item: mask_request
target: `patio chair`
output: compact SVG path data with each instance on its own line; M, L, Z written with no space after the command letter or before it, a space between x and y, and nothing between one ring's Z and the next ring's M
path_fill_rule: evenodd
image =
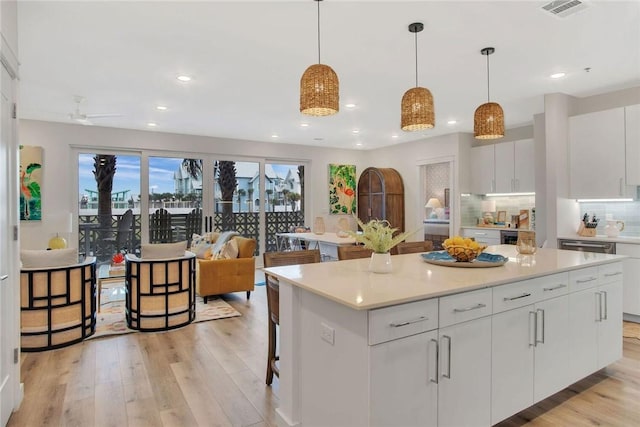
M111 243L113 247L112 253L114 254L121 251L130 252L132 227L133 225L133 213L131 209L129 209L118 219L117 228L115 236L105 238L104 240Z
M185 224L185 237L187 241L187 247L190 247L193 234L202 234L202 208L194 208L191 212L186 215Z
M149 243L169 243L173 241L173 231L171 221L171 215L165 208L160 208L150 215L149 220Z

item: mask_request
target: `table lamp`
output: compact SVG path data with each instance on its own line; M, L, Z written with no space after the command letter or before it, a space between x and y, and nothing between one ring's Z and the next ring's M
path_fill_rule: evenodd
M442 204L440 202L437 198L430 198L425 206L425 208L431 208L431 212L429 218L434 219L438 218L436 210L442 208Z
M55 236L49 239L48 244L49 249L66 249L68 244L66 239L60 235L60 233L69 234L71 233L72 225L72 213L67 214L59 215L54 217L51 222L53 226L53 228L57 230Z
M491 224L494 223L493 213L496 211L496 204L495 200L483 200L481 203L481 209L483 213L483 216L485 220L485 223Z

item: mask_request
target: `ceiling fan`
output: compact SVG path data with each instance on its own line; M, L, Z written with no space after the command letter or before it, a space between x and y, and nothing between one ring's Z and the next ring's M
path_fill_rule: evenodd
M70 119L84 125L92 125L91 119L95 119L111 117L119 117L123 115L116 113L89 114L81 113L80 108L81 103L85 102L86 98L82 96L76 95L74 97L74 101L76 105L75 110L68 115Z

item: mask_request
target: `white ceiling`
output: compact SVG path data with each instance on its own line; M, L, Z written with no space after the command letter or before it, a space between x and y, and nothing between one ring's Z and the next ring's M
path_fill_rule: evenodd
M546 1L362 1L326 0L320 3L322 62L333 67L340 79L340 113L326 117L310 117L299 114L299 80L306 67L317 62L317 4L311 0L269 1L137 1L18 1L20 91L18 113L20 118L72 123L68 115L74 108L73 95L85 96L81 113L120 113L121 117L94 119L94 125L149 130L148 122L158 123L154 131L334 147L370 149L459 131L472 133L474 108L487 101L486 60L479 49L493 45L497 52L490 57L491 99L504 107L507 129L532 123L532 115L543 112L543 94L559 92L581 97L640 85L640 1L586 1L588 8L562 19L541 10ZM426 26L418 36L419 84L433 91L437 124L433 130L407 133L400 130L400 101L404 92L415 85L414 37L407 29L408 24L418 21ZM175 80L180 73L194 76L187 85ZM562 70L568 76L554 81L548 75ZM169 106L165 112L155 110L157 104ZM345 103L357 103L355 110L344 108ZM447 125L451 118L459 123Z

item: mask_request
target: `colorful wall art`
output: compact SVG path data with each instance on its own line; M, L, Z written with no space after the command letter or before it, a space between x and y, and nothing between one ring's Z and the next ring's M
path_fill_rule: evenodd
M355 165L329 164L329 192L330 214L352 214L356 213L356 169Z
M20 167L19 171L20 193L20 220L29 221L40 221L42 218L41 190L42 176L42 147L34 146L26 146L20 145Z

